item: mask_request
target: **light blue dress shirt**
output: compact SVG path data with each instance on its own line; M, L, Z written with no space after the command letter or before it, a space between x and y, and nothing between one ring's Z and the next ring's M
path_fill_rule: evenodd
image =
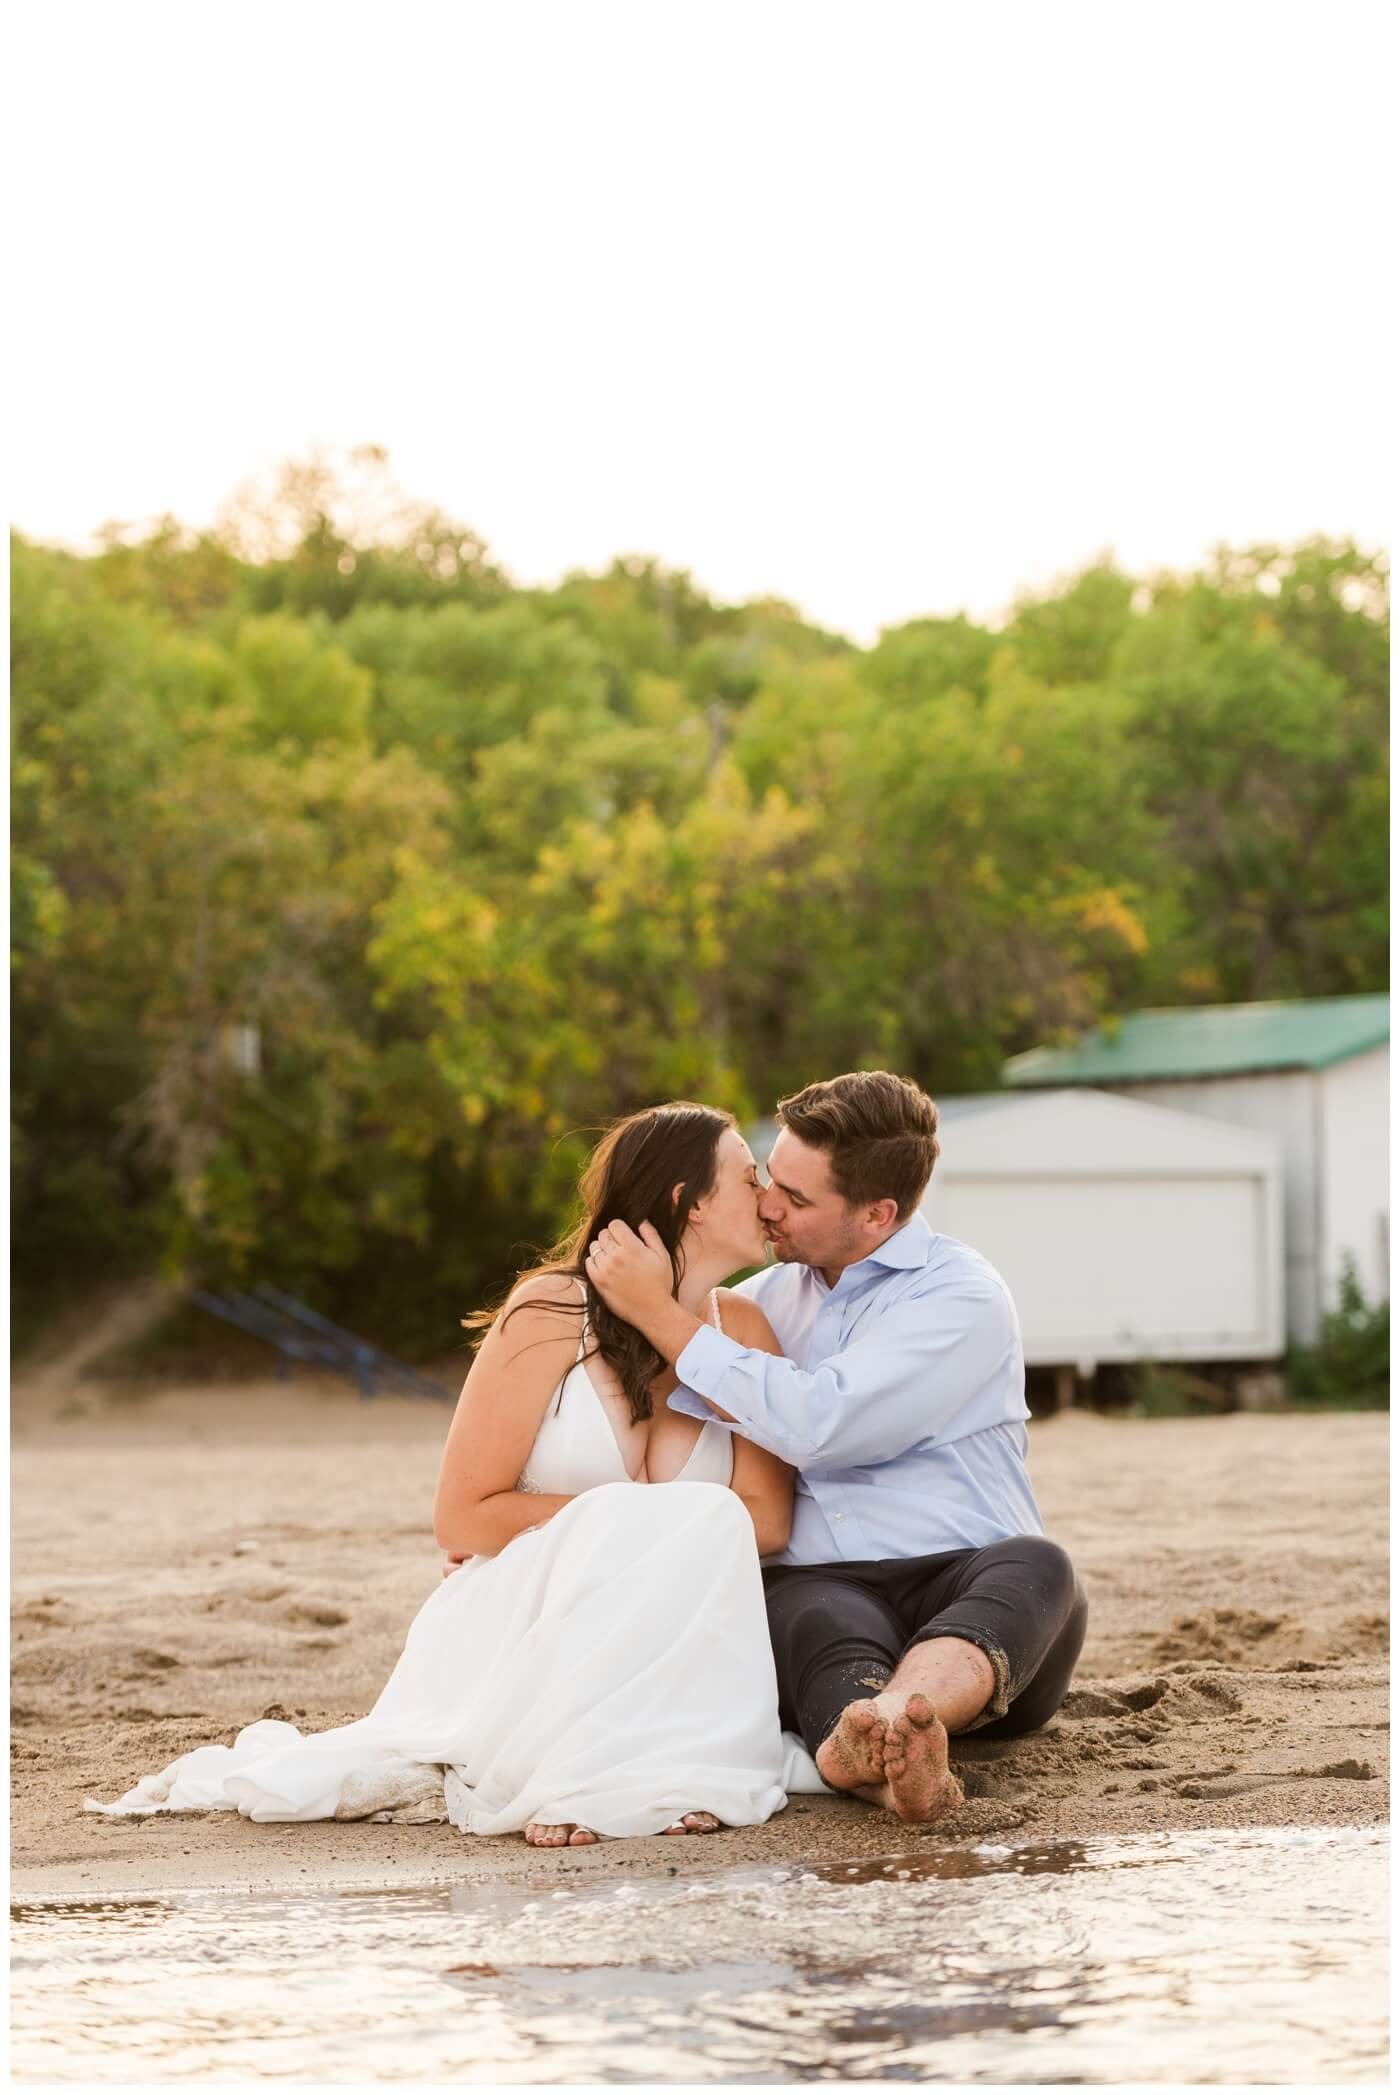
M734 1429L798 1469L790 1545L772 1562L802 1564L905 1558L985 1545L1013 1535L1044 1532L1028 1474L1024 1364L1018 1320L1006 1285L986 1260L964 1243L933 1232L918 1214L865 1259L843 1270L830 1288L819 1270L795 1262L773 1265L742 1283L739 1290L763 1308L786 1358L745 1347L707 1324L695 1334L676 1363L681 1385L669 1398L671 1408L699 1419L713 1418L706 1396L733 1416Z

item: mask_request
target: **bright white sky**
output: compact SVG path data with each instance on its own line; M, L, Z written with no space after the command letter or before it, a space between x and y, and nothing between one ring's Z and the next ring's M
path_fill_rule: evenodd
M543 581L631 550L658 554L727 599L774 592L857 638L919 613L985 613L1111 547L1128 568L1193 564L1212 543L1334 532L1381 544L1395 341L1388 327L1384 143L1394 121L1391 10L1370 0L919 0L739 0L373 0L41 1L11 17L11 516L24 531L81 545L106 518L209 520L238 484L313 445L385 444L403 487L474 526L518 581Z

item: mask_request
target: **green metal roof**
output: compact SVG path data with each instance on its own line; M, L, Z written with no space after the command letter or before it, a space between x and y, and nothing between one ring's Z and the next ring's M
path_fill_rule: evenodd
M1008 1086L1026 1087L1181 1079L1293 1069L1323 1069L1389 1042L1389 994L1375 994L1197 1008L1153 1009L1133 1013L1085 1034L1076 1045L1065 1048L1038 1048L1009 1059L1002 1072Z

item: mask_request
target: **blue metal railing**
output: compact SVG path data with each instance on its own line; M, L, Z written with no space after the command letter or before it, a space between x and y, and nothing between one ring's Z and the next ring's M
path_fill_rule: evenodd
M261 1283L251 1293L229 1290L220 1293L194 1288L191 1299L211 1314L273 1345L281 1355L280 1372L286 1374L292 1361L322 1366L354 1383L363 1400L384 1393L417 1395L450 1402L457 1394L355 1334L348 1331L278 1289Z

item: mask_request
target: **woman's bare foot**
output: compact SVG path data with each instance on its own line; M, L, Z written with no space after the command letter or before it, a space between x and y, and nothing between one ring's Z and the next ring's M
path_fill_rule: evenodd
M848 1704L829 1736L819 1745L814 1758L823 1780L832 1788L845 1791L876 1789L884 1783L885 1719L875 1700L865 1699Z
M685 1813L682 1818L662 1830L666 1835L700 1834L711 1834L721 1830L721 1823L715 1815L704 1811Z
M530 1846L550 1848L596 1844L599 1836L588 1828L567 1823L553 1824L530 1822L525 1829L524 1839Z
M880 1798L905 1823L930 1824L963 1802L963 1787L948 1765L948 1735L927 1696L916 1693L880 1699L903 1706L888 1709L884 1726L883 1784L885 1795Z

